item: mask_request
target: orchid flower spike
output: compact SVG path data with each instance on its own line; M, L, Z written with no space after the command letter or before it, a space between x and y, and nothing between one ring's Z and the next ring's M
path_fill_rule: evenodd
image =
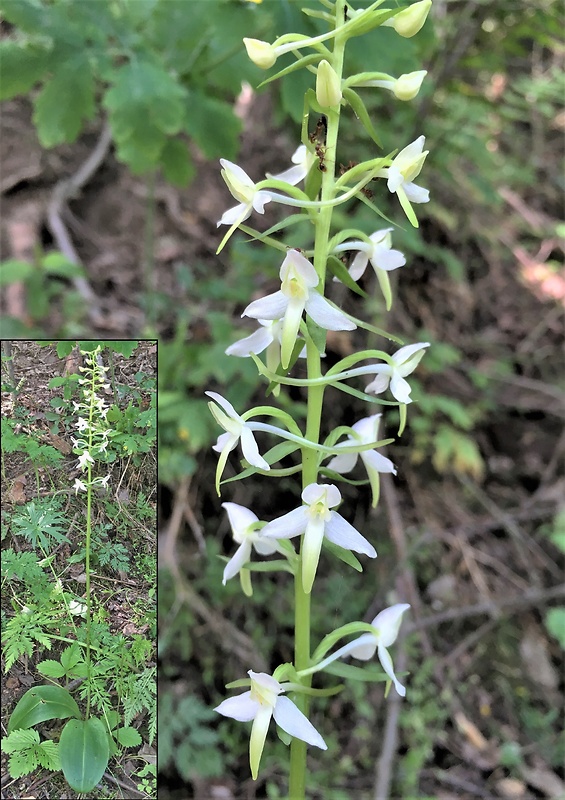
M247 422L239 415L228 401L216 392L208 391L204 393L212 398L214 402L208 404L211 412L218 423L226 431L218 437L216 444L212 447L215 451L220 453L216 474L216 489L219 495L219 483L229 454L237 445L240 440L244 458L254 467L268 471L271 467L259 453L257 444L253 435L254 424Z
M424 203L429 202L429 190L417 185L413 181L419 175L429 151L424 151L425 137L421 136L397 154L394 158L390 166L379 170L376 176L387 177L387 185L390 193L396 193L400 203L411 223L416 226L415 216L410 203Z
M304 592L310 593L314 580L324 537L340 547L375 558L377 554L370 542L364 537L337 512L330 510L341 502L341 494L335 485L327 484L319 484L311 483L301 492L304 505L268 523L262 530L262 536L268 538L285 539L304 534L302 550L302 581Z
M223 586L231 578L235 576L250 560L252 548L261 555L270 555L277 551L277 543L264 539L261 534L256 528L259 519L252 511L241 505L231 502L226 502L221 505L226 510L234 539L240 546L225 567L223 575Z
M379 473L391 473L396 475L396 470L392 461L375 450L366 450L359 453L346 453L334 457L328 464L328 468L342 474L350 472L355 466L360 455L366 469L372 490L373 501L371 506L376 507L378 502L380 486ZM377 414L361 419L352 426L353 435L348 436L346 442L339 442L334 446L338 448L358 443L367 444L378 440L378 431L381 414Z
M292 155L291 160L295 166L291 167L283 172L273 175L267 174L267 177L285 182L292 185L296 185L306 177L312 166L317 159L315 153L310 151L305 145L301 144Z
M425 348L429 347L429 343L418 343L401 347L392 357L393 364L377 364L371 369L378 375L364 390L368 393L379 394L385 391L389 386L392 394L398 402L405 404L413 402L410 397L411 387L404 378L413 372L423 356Z
M370 243L363 241L346 241L335 247L333 252L337 253L355 250L359 251L353 260L349 269L349 273L353 280L358 281L364 273L370 261L374 270L385 298L387 310L391 308L392 296L389 277L387 273L405 265L406 260L402 252L392 249L391 234L393 227L376 231L369 236Z
M289 698L280 695L288 689L291 684L281 684L273 677L266 673L258 673L248 670L251 681L251 689L235 697L229 698L220 703L214 710L223 715L244 722L253 721L250 740L250 766L253 779L256 780L268 728L272 717L280 728L290 735L326 751L327 746L322 737L306 717Z
M318 325L326 330L352 330L357 327L348 317L328 302L315 288L319 283L319 278L313 266L298 250L289 249L280 269L281 290L249 304L241 316L271 320L282 319L281 354L281 361L283 368L287 369L298 333L304 310Z
M271 195L268 191L256 189L256 185L242 168L226 159L219 159L222 166L221 174L232 196L239 201L238 205L224 212L221 218L217 223L218 227L223 224L237 226L251 215L253 209L263 215L265 204L271 201Z

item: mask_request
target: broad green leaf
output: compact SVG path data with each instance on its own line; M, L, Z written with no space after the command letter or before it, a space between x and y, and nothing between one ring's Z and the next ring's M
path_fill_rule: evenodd
M195 168L188 149L187 143L179 139L169 139L165 145L161 153L160 159L164 175L167 181L178 187L186 186L195 175Z
M41 145L46 149L65 142L73 142L77 137L85 120L91 119L95 112L95 86L90 64L85 54L76 51L64 62L59 64L51 79L46 83L36 98L33 118Z
M79 276L84 276L84 271L81 266L71 261L61 253L57 252L52 252L43 257L42 261L42 265L47 273L63 277L71 278Z
M35 269L33 265L26 262L14 259L10 259L0 263L0 286L4 286L19 281L25 281Z
M34 46L22 44L7 40L0 43L0 62L2 66L2 79L0 83L0 100L5 100L29 92L45 71L47 65L48 55L44 50Z
M49 719L73 717L80 718L80 711L76 702L66 689L56 686L37 686L27 691L17 704L10 718L8 725L8 732L19 729L26 729Z
M128 727L123 727L118 729L117 734L117 738L120 744L124 747L133 747L141 744L142 740L141 736L135 728L130 726Z
M1 9L2 15L6 21L21 28L28 33L41 32L44 27L44 22L46 13L45 9L45 5L37 0L2 0Z
M194 140L208 158L224 157L230 159L235 158L238 150L238 140L241 129L241 122L233 113L231 106L200 91L189 91L184 127L187 132Z
M71 719L65 726L61 734L59 745L59 753L62 770L69 785L77 792L88 792L92 791L104 774L109 760L109 748L108 737L105 725L101 720L95 717L85 720Z
M46 677L57 678L63 677L65 674L65 669L60 662L53 660L47 660L39 663L37 666L39 672Z
M106 341L102 342L103 346L108 348L113 351L120 354L125 358L130 358L132 354L139 344L136 340L117 340L115 341Z

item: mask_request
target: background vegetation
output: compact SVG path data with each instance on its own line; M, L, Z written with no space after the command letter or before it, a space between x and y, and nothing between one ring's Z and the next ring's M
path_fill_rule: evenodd
M396 798L559 797L563 791L563 741L558 722L562 705L563 595L560 587L565 536L561 464L563 449L560 355L564 298L562 201L563 83L560 5L552 0L435 0L431 19L419 37L400 41L378 30L351 48L351 69L385 69L395 75L425 66L429 73L418 100L400 105L383 93L365 94L386 151L425 133L430 152L423 175L433 200L419 209L420 230L397 229L394 240L409 262L398 274L396 310L387 316L370 279L365 282L376 324L413 341L430 341L406 435L387 452L398 466L399 478L384 484L380 507L371 513L368 497L345 494L357 528L368 533L380 551L371 583L328 571L315 602L319 632L354 618L370 619L383 605L405 600L413 606L398 662L408 672L406 702L383 701L381 689L355 688L328 703L315 721L330 747L311 761L312 798L373 797L377 786ZM220 0L92 0L2 0L4 39L1 43L6 154L2 286L7 336L33 331L148 333L159 337L160 469L160 672L162 797L209 797L217 783L237 797L280 797L285 783L274 743L258 786L248 781L245 735L209 711L224 695L223 684L246 672L290 657L288 583L256 580L253 603L241 602L237 584L221 587L221 554L230 553L231 537L212 488L215 455L209 451L217 432L203 399L205 389L223 389L237 408L259 398L253 365L224 355L225 346L243 335L239 315L253 293L274 289L279 265L237 239L218 259L216 222L231 200L219 177L218 157L234 158L255 178L285 168L298 139L304 77L291 76L260 94L250 91L265 76L244 58L242 35L268 40L286 30L318 31L298 10L315 2ZM337 158L344 164L365 156L371 146L350 114ZM259 481L252 489L236 488L225 497L272 517L272 499ZM326 427L355 421L361 409L336 395ZM347 353L348 340L335 336L328 343L328 364ZM282 483L278 497L291 509L295 489ZM370 234L375 224L362 207L355 209ZM300 416L301 394L282 399ZM85 178L80 167L95 153L95 170ZM346 293L334 297L347 307L357 301ZM25 222L25 248L15 236ZM399 221L397 207L385 211Z

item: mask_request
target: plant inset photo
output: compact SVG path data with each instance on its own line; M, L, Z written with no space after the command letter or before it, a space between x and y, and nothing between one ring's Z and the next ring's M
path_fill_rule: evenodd
M2 760L9 773L3 797L155 797L156 729L155 599L156 583L156 343L151 341L71 341L49 342L2 342L2 570Z

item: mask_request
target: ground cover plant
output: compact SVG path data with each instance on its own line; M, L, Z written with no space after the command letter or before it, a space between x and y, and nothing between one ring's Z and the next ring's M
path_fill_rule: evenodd
M155 511L156 507L155 344L150 342L64 342L53 343L13 342L3 348L2 439L2 667L6 675L3 698L5 733L1 745L10 779L7 789L15 798L46 782L50 796L69 796L69 787L82 796L99 796L98 783L105 782L110 796L153 796L151 772L155 767L156 712L155 621Z

